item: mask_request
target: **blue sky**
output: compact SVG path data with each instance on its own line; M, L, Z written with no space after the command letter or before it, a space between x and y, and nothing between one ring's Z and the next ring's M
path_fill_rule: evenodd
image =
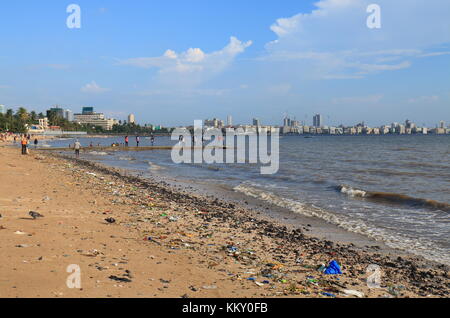
M163 1L137 0L130 2L110 0L69 1L53 0L30 1L19 0L0 4L0 103L13 108L20 106L43 111L55 103L78 112L85 105L122 120L130 113L134 113L140 123L171 125L191 124L194 119L233 116L235 123L249 123L253 117L259 117L264 124L280 124L285 113L311 124L314 113L322 113L327 124L354 124L361 121L375 125L410 119L418 123L434 126L441 120L450 121L450 2L446 0L324 0L320 1L218 0L183 0ZM381 29L368 29L366 6L376 2L381 8ZM81 7L81 29L68 29L66 8L73 2Z

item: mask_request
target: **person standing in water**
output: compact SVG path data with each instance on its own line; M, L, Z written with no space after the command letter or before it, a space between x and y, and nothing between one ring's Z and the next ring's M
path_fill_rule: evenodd
M80 154L81 144L77 139L74 145L75 153L76 158L79 158Z
M136 136L136 141L137 147L139 147L140 139L140 137L138 136Z
M127 136L125 136L125 146L128 147L129 143L129 137Z
M152 148L154 146L155 138L152 134L151 138L151 142Z

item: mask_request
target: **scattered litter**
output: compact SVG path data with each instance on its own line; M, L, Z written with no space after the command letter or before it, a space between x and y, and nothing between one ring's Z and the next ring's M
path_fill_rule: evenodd
M112 276L109 276L109 279L121 282L129 283L132 282L129 278L123 277L118 277L114 275L110 275Z
M146 240L153 242L159 245L161 245L161 243L160 243L152 238L153 237L147 237Z

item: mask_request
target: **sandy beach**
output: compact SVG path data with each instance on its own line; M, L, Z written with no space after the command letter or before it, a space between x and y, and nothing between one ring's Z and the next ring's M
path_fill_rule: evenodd
M314 237L308 230L308 224L296 228L286 227L252 211L242 205L179 190L160 181L143 180L116 169L108 168L85 161L59 157L48 152L40 153L32 150L29 156L21 156L19 150L0 145L0 215L0 257L4 260L0 264L0 297L190 297L353 297L357 295L365 297L448 297L450 286L447 267L412 256L384 255L376 247L363 249L350 244L339 243ZM366 268L372 264L380 266L382 272L380 288L368 288ZM68 265L77 264L81 270L81 289L67 288ZM317 269L335 259L341 266L343 275L326 275ZM29 211L35 211L45 216L34 220L28 215ZM111 224L104 220L111 217L116 221Z

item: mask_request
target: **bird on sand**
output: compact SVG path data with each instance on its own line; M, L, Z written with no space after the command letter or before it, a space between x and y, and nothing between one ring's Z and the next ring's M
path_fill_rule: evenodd
M29 214L34 220L38 218L43 218L44 216L36 212L32 211L30 211Z
M116 223L116 220L115 219L111 217L112 218L108 218L104 220L110 224L112 224Z

